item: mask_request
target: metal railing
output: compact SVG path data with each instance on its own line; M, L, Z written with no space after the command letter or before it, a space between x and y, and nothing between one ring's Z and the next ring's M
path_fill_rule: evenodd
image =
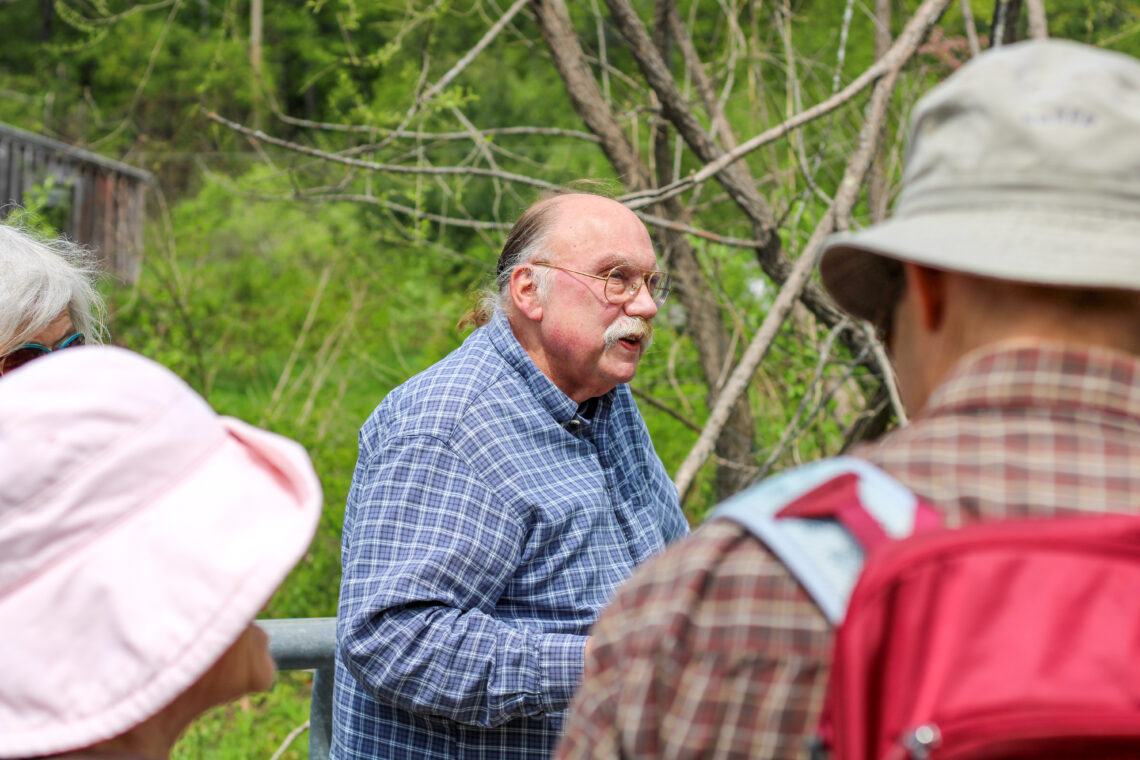
M305 618L297 619L256 620L257 624L268 634L270 652L280 670L314 670L309 727L309 760L328 760L331 743L331 720L334 674L335 618Z

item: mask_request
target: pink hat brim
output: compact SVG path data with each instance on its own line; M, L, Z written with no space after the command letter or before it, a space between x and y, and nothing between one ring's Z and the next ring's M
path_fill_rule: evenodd
M115 736L152 716L198 680L245 630L309 546L320 517L322 498L319 482L301 445L230 418L217 418L226 431L219 445L175 482L77 548L0 595L0 617L4 627L0 664L6 684L0 691L0 758L35 756L83 747Z

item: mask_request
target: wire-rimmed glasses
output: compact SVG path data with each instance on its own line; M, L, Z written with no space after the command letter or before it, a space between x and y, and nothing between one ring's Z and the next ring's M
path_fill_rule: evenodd
M622 305L635 298L643 285L647 288L651 298L657 306L661 306L665 301L671 289L671 280L668 273L655 270L643 270L635 266L623 264L615 266L602 275L596 275L537 260L533 265L552 268L604 281L604 294L607 301L614 305Z

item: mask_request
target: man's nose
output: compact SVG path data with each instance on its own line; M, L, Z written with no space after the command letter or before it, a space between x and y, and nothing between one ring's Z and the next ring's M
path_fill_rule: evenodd
M658 312L658 306L653 300L650 289L645 283L643 283L632 299L625 304L625 312L631 316L640 316L650 321Z

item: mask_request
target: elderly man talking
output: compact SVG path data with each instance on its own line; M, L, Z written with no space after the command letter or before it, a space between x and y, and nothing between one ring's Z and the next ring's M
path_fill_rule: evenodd
M689 530L674 486L665 473L627 386L652 338L652 320L669 292L669 276L660 271L646 228L632 212L617 202L593 195L571 193L542 201L525 212L511 231L498 262L494 314L452 354L391 392L365 423L345 516L334 708L333 758L548 758L559 736L565 710L581 678L589 628L617 585L640 563Z
M904 185L893 220L831 240L820 265L824 284L844 309L877 325L889 348L912 423L880 441L854 450L854 456L885 471L938 511L947 526L1069 514L1140 511L1140 108L1140 60L1056 39L1022 43L982 54L920 100L913 115ZM568 720L558 758L805 758L818 725L831 663L832 627L796 575L738 520L716 519L638 570L598 620L583 682ZM737 499L755 512L779 503L780 495L763 482ZM808 515L830 497L819 488L797 504Z

